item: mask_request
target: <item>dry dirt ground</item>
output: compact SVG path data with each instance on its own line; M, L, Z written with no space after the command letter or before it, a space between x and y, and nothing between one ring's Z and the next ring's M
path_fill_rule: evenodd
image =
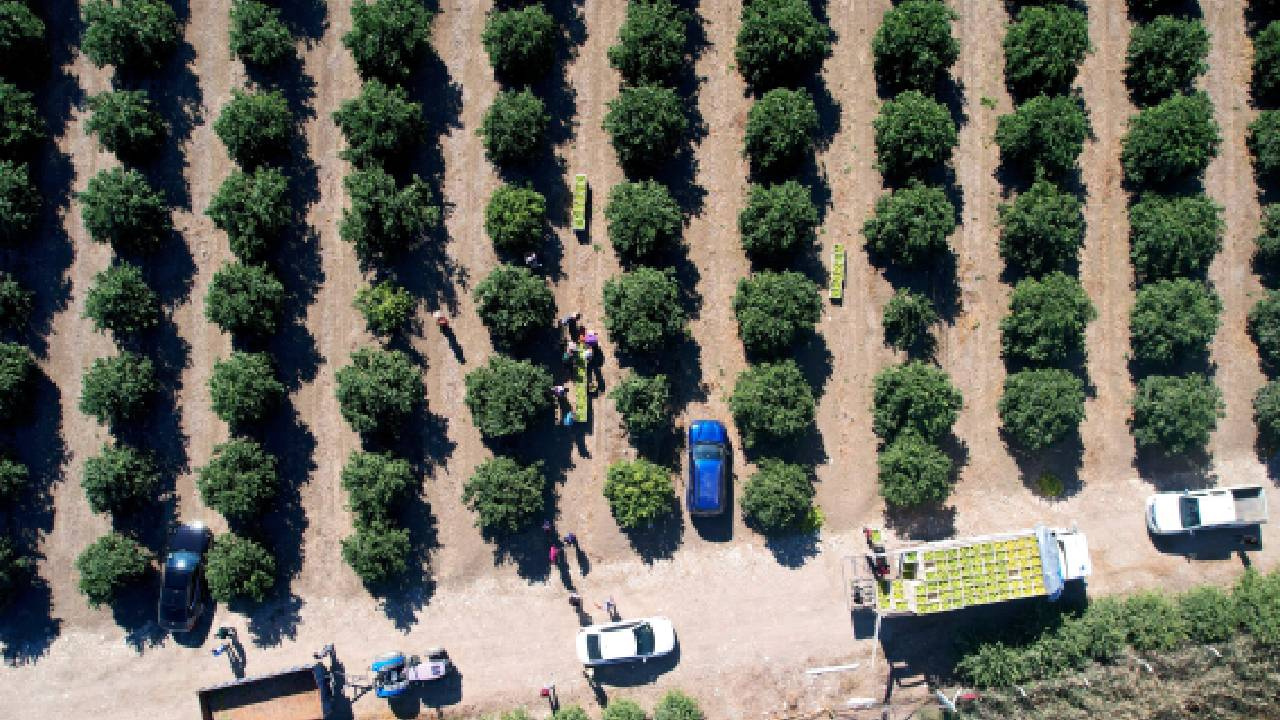
M438 58L417 88L439 136L440 183L449 209L443 253L401 270L424 299L422 315L442 306L454 315L458 349L428 327L408 343L423 362L429 415L410 439L424 466L423 499L406 517L421 548L422 581L385 599L371 598L341 559L339 543L351 526L338 479L342 463L359 442L337 413L332 376L354 349L374 343L350 303L363 273L336 230L344 203L341 138L329 115L359 87L341 36L349 27L349 1L302 0L292 12L304 31L290 96L303 118L295 168L305 211L297 235L279 260L294 296L295 323L270 345L291 383L290 411L267 434L287 480L284 509L266 522L289 576L280 599L242 612L219 607L213 622L240 628L250 675L309 660L312 651L329 642L352 673L384 650L447 646L461 676L422 695L422 703L458 715L524 704L543 714L536 688L554 681L562 701L589 704L629 695L647 703L676 686L698 695L712 718L741 717L883 693L886 665L865 671L871 642L854 638L841 589L842 558L861 549L860 525L886 521L875 488L875 444L869 412L871 377L897 357L883 346L879 314L893 287L863 254L858 231L883 187L873 165L872 121L878 106L869 43L889 0L830 0L823 10L837 38L817 89L829 138L811 175L826 203L821 246L807 267L818 278L836 240L850 247L846 301L826 309L816 340L798 353L821 392L817 433L804 451L817 465L818 497L827 521L817 536L767 544L737 519L716 527L683 523L634 543L617 530L599 489L608 462L635 455L609 403L598 399L590 431L578 437L548 434L535 449L557 476L557 527L580 535L583 550L564 575L548 575L540 537L527 537L500 550L482 538L458 498L471 469L488 455L462 403L464 374L492 351L469 299L470 287L497 262L482 229L483 206L498 181L474 132L497 89L478 42L489 2L443 0L433 31ZM1207 470L1141 465L1126 426L1129 397L1127 314L1133 296L1118 154L1130 106L1121 74L1129 27L1122 0L1087 3L1093 49L1078 80L1094 129L1081 160L1088 229L1080 273L1100 315L1088 331L1090 395L1080 452L1018 463L999 437L996 405L1004 375L997 327L1008 303L993 223L1005 189L996 176L995 119L1012 107L1002 81L1001 25L1009 19L1000 0L956 1L961 57L954 70L956 111L963 122L954 164L963 222L954 237L956 311L940 334L938 357L966 397L954 444L963 464L949 509L928 517L890 517L898 536L940 537L1078 522L1092 542L1093 594L1228 581L1241 571L1236 556L1193 557L1154 548L1143 527L1141 501L1154 488L1209 482L1273 482L1254 452L1250 397L1263 380L1242 320L1261 288L1248 263L1259 207L1242 136L1252 113L1246 91L1250 52L1240 0L1203 3L1212 41L1208 89L1224 132L1223 152L1206 174L1207 191L1226 208L1227 238L1210 275L1226 306L1211 360L1227 402ZM229 667L203 645L166 639L145 617L89 608L75 589L74 557L109 524L89 511L78 482L82 464L108 437L76 408L82 370L113 347L80 316L89 279L109 262L108 250L87 240L75 203L67 203L50 233L66 250L34 255L28 264L50 263L41 302L51 319L40 357L62 446L53 460L52 515L40 528L44 593L4 626L0 692L11 717L191 717L196 687L231 679ZM202 211L231 167L210 125L245 73L228 55L225 3L190 0L181 59L154 86L168 109L192 118L166 157L184 247L151 271L172 302L172 328L161 348L172 364L173 409L153 433L175 471L175 514L221 522L201 504L191 478L228 431L211 412L205 385L214 360L230 352L230 341L203 317L204 289L230 251ZM745 362L729 304L736 282L749 270L735 233L748 175L740 150L749 101L732 59L740 3L706 0L697 5L701 43L690 91L701 130L678 187L690 213L680 279L702 301L691 326L694 342L666 361L682 400L677 426L694 417L728 418L726 397ZM604 56L623 17L623 0L552 3L571 36L572 55L545 88L561 128L556 158L535 180L559 208L552 276L561 311L581 310L589 327L601 326L600 287L618 268L604 235L603 198L622 175L599 125L619 82ZM569 582L592 604L612 595L624 615L667 614L679 628L679 656L635 673L605 677L604 698L590 693L572 656L571 638L579 620L565 601ZM60 173L75 192L113 160L84 133L83 97L108 87L109 75L77 56L70 59L55 99L71 108L45 179ZM583 243L566 230L567 176L587 171L594 187L591 236ZM1026 481L1047 467L1069 480L1065 500L1041 500ZM806 680L805 667L863 661L855 674ZM360 717L390 714L383 702L367 697L351 708ZM927 669L888 644L902 677ZM56 28L70 33L73 2L58 0ZM1252 556L1256 565L1274 567L1278 554L1270 548ZM605 387L624 371L606 352ZM945 647L949 626L934 621L928 631ZM1280 543L1275 524L1264 535L1265 547ZM737 484L752 471L739 456Z

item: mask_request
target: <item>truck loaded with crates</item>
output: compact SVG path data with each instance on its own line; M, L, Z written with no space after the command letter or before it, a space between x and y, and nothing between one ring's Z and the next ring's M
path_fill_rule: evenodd
M1067 582L1083 580L1092 572L1085 535L1077 529L1057 529L1040 526L1022 531L926 543L889 551L884 548L877 530L866 531L871 550L863 559L851 558L846 566L851 610L873 610L882 617L932 614L1011 600L1044 596L1054 601L1061 595Z

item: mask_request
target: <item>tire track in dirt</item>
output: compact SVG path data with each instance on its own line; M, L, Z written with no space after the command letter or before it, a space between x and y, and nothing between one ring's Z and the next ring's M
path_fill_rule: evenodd
M1211 97L1223 140L1218 157L1211 162L1205 174L1205 191L1224 208L1225 229L1222 249L1211 266L1209 276L1223 306L1219 329L1211 346L1211 361L1215 367L1214 381L1223 394L1226 410L1210 443L1214 469L1221 484L1235 484L1265 482L1266 470L1255 454L1256 428L1253 419L1252 398L1265 381L1253 342L1246 332L1246 315L1264 291L1252 268L1252 257L1260 225L1260 210L1249 152L1245 144L1248 125L1257 115L1250 106L1249 91L1252 68L1252 46L1246 32L1243 2L1215 3L1206 1L1201 5L1210 35L1209 69L1202 86Z

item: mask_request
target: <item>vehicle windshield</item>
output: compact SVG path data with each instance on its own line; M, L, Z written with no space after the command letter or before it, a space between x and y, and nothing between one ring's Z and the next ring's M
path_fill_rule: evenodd
M694 446L692 453L694 458L698 460L709 459L718 459L723 456L721 449L718 445L707 443L699 443Z
M182 610L186 605L186 594L184 589L176 588L167 588L162 591L161 596L160 604L162 608L172 610Z
M1200 526L1199 504L1195 498L1184 497L1180 499L1180 508L1182 528L1192 528Z
M648 622L637 625L634 631L636 637L637 655L644 656L650 655L654 652L655 644L653 630Z
M594 633L587 636L587 641L586 639L588 659L597 660L601 659L600 636Z

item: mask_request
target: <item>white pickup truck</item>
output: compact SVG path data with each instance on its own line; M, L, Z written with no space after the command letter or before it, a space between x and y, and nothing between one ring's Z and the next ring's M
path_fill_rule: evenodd
M1149 497L1147 504L1147 525L1151 532L1158 535L1186 533L1204 528L1225 527L1242 527L1264 523L1267 519L1267 505L1265 493L1261 486L1253 485L1174 492L1157 493Z

